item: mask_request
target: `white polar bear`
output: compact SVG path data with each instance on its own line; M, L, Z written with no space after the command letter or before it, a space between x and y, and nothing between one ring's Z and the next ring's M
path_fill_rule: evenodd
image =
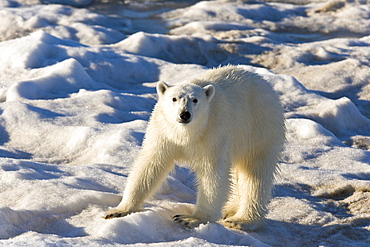
M224 226L250 231L256 230L262 223L272 187L278 159L285 137L283 110L279 100L270 84L257 75L236 66L227 66L210 70L202 77L189 82L171 85L159 81L157 88L159 99L154 109L148 125L142 148L136 160L129 176L122 200L116 208L107 212L104 219L124 216L133 212L139 211L143 201L157 190L168 174L174 167L174 162L188 163L196 175L198 188L196 207L193 215L175 215L174 220L180 224L192 228L204 223L220 221Z

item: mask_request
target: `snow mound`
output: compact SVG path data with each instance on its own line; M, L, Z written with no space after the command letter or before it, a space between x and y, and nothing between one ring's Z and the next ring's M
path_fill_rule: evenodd
M82 246L170 246L369 246L370 216L370 85L370 58L369 6L362 1L282 1L278 2L202 1L127 1L123 4L92 3L88 0L50 1L46 5L37 0L9 1L0 2L0 119L0 245L9 246ZM207 69L231 63L258 74L270 82L282 101L286 119L287 138L264 229L256 232L243 232L228 229L217 223L206 224L191 230L183 228L173 222L172 215L192 212L196 199L196 185L193 173L185 166L178 164L156 195L146 201L143 210L123 218L103 220L104 212L118 204L131 166L143 140L147 123L156 100L155 85L160 79L170 83L186 81L205 73ZM141 24L150 23L145 28L154 32L135 32ZM167 33L156 34L159 25L168 29Z

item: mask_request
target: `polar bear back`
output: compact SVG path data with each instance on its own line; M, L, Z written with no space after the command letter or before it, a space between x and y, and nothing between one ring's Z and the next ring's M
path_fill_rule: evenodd
M247 153L265 151L262 149L273 149L280 150L284 137L284 125L283 110L278 97L272 88L271 84L255 73L249 72L237 66L225 66L225 67L214 69L209 71L201 77L190 82L203 87L210 84L214 85L217 90L210 106L210 113L208 127L216 133L223 133L228 137L231 148L232 156L237 159L238 157ZM218 127L220 129L215 131Z

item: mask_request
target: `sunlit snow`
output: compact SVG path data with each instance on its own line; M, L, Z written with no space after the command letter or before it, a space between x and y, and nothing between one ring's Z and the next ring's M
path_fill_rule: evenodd
M347 0L215 1L127 1L106 3L88 0L1 0L0 7L0 246L121 246L127 245L178 246L370 246L370 3L363 0ZM204 73L208 68L237 63L246 70L258 73L270 82L281 98L286 114L287 140L280 164L280 173L277 179L264 228L256 232L244 232L228 229L217 223L202 225L195 229L185 229L173 222L172 215L192 212L196 196L196 186L191 172L184 166L177 166L160 191L146 203L143 211L121 218L106 220L102 218L105 212L119 204L131 164L140 147L151 111L156 101L155 84L160 80L172 83L188 80Z

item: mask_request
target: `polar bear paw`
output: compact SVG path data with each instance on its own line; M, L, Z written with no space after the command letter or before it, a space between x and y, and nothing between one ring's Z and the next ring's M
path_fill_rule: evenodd
M262 226L264 221L262 220L264 219L259 219L252 222L251 222L240 220L224 219L226 220L224 220L220 222L223 226L234 229L250 232L248 231L255 231L259 230Z
M197 227L201 224L203 224L207 223L195 217L188 215L176 215L173 217L174 221L183 226L191 229Z
M104 219L108 219L115 218L123 217L133 212L128 211L124 211L117 209L111 209L113 210L109 210L105 215L106 216L103 216Z

